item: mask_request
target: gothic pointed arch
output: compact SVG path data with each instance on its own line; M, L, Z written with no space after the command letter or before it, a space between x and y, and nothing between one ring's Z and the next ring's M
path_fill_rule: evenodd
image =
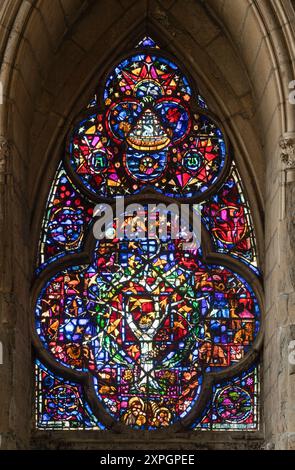
M33 335L36 352L36 403L37 429L115 429L121 432L130 427L136 430L257 430L259 425L259 351L262 339L262 297L260 268L252 215L230 142L222 125L210 110L184 66L180 64L149 37L144 37L133 50L119 60L101 78L93 96L71 128L49 193L41 230L34 288L34 309ZM141 236L131 240L124 234L119 236L120 222L125 227L131 216L123 213L123 221L115 218L109 239L95 240L93 236L93 209L96 204L115 204L119 196L132 203L140 201L144 217L152 203L190 204L191 215L201 206L202 245L186 250L183 241L173 238L169 223L166 237L152 240L146 236L147 225L142 228ZM158 229L159 221L155 216L154 225Z

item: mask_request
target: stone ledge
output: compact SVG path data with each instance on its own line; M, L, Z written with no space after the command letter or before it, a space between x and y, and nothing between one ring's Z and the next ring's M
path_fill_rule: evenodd
M32 437L31 444L31 449L35 450L40 449L44 450L52 449L93 450L118 450L125 449L140 450L151 449L155 450L159 449L166 450L209 450L214 449L241 450L262 449L264 445L264 438L262 432L224 432L214 431L212 432L200 431L184 433L170 433L167 431L164 435L151 432L137 431L136 436L132 431L122 435L115 434L108 431L35 431Z

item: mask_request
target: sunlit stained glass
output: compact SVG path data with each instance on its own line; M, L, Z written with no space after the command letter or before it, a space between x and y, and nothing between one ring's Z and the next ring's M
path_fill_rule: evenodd
M72 183L62 166L61 165L56 173L47 204L45 212L40 240L38 266L37 272L44 268L47 264L66 254L77 252L81 247L84 235L88 225L92 219L93 210L93 206L79 191Z
M81 429L96 430L102 430L104 427L93 414L85 399L81 385L76 384L57 376L50 371L38 360L36 360L35 369L35 375L37 395L36 412L36 424L38 429L58 429L62 430L67 429L77 430Z
M66 141L64 158L58 168L49 194L42 225L36 274L42 272L42 281L36 287L35 328L45 356L56 361L57 369L64 367L73 378L69 380L55 374L37 360L36 367L36 421L38 429L104 429L103 417L96 417L89 406L88 391L74 381L78 374L88 374L99 409L105 410L114 426L118 423L140 430L157 430L185 421L187 429L216 430L258 430L258 367L243 366L259 339L261 318L257 250L251 212L237 168L228 153L228 143L222 127L209 111L205 101L176 62L162 54L154 40L147 36L138 45L136 51L121 61L108 73L71 129ZM118 235L119 219L112 220L113 239L94 240L92 229L94 204L105 202L114 204L119 196L132 197L134 202L140 194L145 215L150 203L175 201L190 204L190 214L199 202L207 247L185 248L182 239L173 237L171 223L167 222L167 236L150 238L146 235L147 225L137 238ZM218 382L197 420L195 414L207 375L222 371L231 374L233 365L238 371L236 377ZM132 217L125 214L122 223L125 227Z
M255 295L246 281L222 266L206 265L199 253L184 251L179 243L168 238L167 242L153 242L149 240L104 242L97 244L92 264L88 267L78 267L68 268L51 277L43 289L37 302L36 321L37 332L46 349L63 365L82 371L89 371L93 375L97 394L113 416L125 422L135 399L140 399L145 405L146 420L141 423L143 428L157 427L152 409L165 408L167 414L165 425L171 424L188 412L198 397L203 374L209 371L222 369L240 361L248 351L259 329L259 308Z
M193 427L196 430L214 430L218 431L223 430L235 431L252 430L257 430L259 425L259 409L258 405L259 383L259 367L253 365L249 370L244 372L239 376L227 381L214 385L212 398L206 407L201 417Z
M68 158L76 176L93 195L105 197L137 193L152 183L154 189L164 195L180 198L199 196L207 191L219 178L226 160L226 146L223 134L220 128L208 114L203 114L202 109L206 107L200 95L194 97L196 105L200 104L200 111L196 112L191 110L192 91L188 81L176 64L158 55L137 54L121 62L107 78L102 105L85 116L78 123L69 139Z
M139 48L156 48L158 49L159 47L151 37L147 36L145 36L138 44L136 47Z
M234 257L247 264L258 274L255 236L253 226L249 205L244 195L242 188L242 184L236 167L233 163L230 171L221 188L202 205L202 219L211 236L214 247L217 252L229 254Z

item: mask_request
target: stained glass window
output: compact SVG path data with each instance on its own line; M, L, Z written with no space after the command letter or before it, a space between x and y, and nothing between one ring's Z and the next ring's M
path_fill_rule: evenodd
M91 222L93 213L93 205L79 191L73 184L70 178L65 171L64 167L61 164L57 172L48 200L41 233L39 250L38 273L49 263L66 254L77 252L82 246L82 240L88 226Z
M83 391L82 386L57 376L52 372L38 360L36 360L35 370L37 398L36 417L36 424L38 429L68 429L85 430L83 429L103 430L104 427L93 414L83 395Z
M73 171L73 176L77 184L82 183L90 197L107 197L136 194L152 184L153 189L163 195L177 198L197 197L208 192L224 171L226 156L226 140L221 129L209 113L204 114L202 107L194 109L192 103L192 90L187 79L181 72L177 65L154 53L137 54L123 60L107 78L104 93L96 110L91 107L89 112L75 127L69 139L66 162ZM194 105L203 104L202 98L197 94Z
M201 416L193 426L193 430L235 430L239 431L244 430L257 430L259 425L258 401L259 393L259 367L254 365L249 369L238 376L232 379L215 384L213 388L213 392L212 396L204 410Z
M155 430L168 427L184 427L188 430L257 430L259 422L259 356L261 310L260 271L252 216L237 166L228 150L229 144L224 130L183 68L158 47L148 35L140 41L136 50L117 63L101 82L68 134L63 158L58 167L50 190L42 224L36 270L34 340L36 351L36 425L38 429L84 429L103 430L123 425L140 430ZM191 219L198 213L201 218L202 244L187 247L181 237L174 237L171 220L167 219L165 236L149 237L150 220L147 216L152 203L190 204L188 227L191 231ZM94 238L95 206L107 203L113 208L122 195L129 202L140 203L144 222L136 215L125 212L114 218L110 227L112 235L99 239ZM132 238L123 230L130 222L141 231ZM153 222L157 231L162 221L155 216Z

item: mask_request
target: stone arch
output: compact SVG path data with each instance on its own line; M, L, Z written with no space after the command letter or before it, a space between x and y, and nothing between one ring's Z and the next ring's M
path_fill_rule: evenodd
M39 233L40 217L68 126L88 98L89 91L96 83L98 71L125 49L129 49L147 28L173 53L187 65L213 111L218 115L234 145L238 166L247 184L247 194L252 206L260 251L265 268L266 308L269 318L266 328L265 355L265 420L267 441L278 446L290 446L289 433L294 425L282 412L280 403L291 401L291 389L284 390L282 375L278 380L280 353L275 349L278 339L274 333L276 326L283 326L288 337L294 287L289 280L278 289L278 278L291 267L290 262L282 258L284 242L289 243L285 221L280 222L280 173L279 144L283 136L288 157L288 145L294 131L294 109L288 101L289 83L294 78L294 13L290 0L276 1L186 0L184 9L183 2L115 0L104 2L81 0L47 2L43 0L9 0L0 7L0 51L3 58L0 75L4 90L4 104L0 106L1 166L1 260L4 267L1 273L1 307L4 320L0 328L1 340L11 359L1 370L6 392L3 401L3 447L29 447L31 411L30 401L31 379L31 357L29 327L29 291L32 273L34 248ZM278 407L274 414L270 403L270 390L277 383ZM263 234L264 207L266 211L266 238ZM290 380L287 363L283 378ZM286 349L288 345L284 336L281 347ZM279 441L278 432L284 433L284 440ZM279 431L275 420L280 422Z

